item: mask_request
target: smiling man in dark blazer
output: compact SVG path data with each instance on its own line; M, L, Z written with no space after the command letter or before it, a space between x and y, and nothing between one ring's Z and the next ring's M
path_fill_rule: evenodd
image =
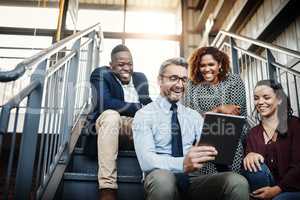
M92 99L94 106L93 112L91 113L92 119L95 123L97 136L98 156L98 162L99 168L98 173L98 177L101 199L106 200L116 199L117 195L117 175L116 162L119 146L119 135L128 138L133 144L132 137L132 131L131 126L133 118L136 112L145 105L151 102L149 95L149 88L147 80L144 74L139 72L133 72L133 65L132 56L129 49L124 45L118 45L111 51L111 61L109 67L101 67L94 70L90 80L92 85L93 97Z

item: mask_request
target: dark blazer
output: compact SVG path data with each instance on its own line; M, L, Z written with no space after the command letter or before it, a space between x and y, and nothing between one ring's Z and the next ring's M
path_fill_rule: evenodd
M149 87L148 82L144 74L139 72L134 72L132 76L133 83L136 90L138 94L140 103L129 103L124 101L124 94L123 89L117 79L113 74L112 70L108 66L104 66L95 69L91 75L90 80L92 87L92 102L93 108L90 114L89 118L94 122L99 116L103 111L110 109L115 110L119 112L121 116L127 116L134 117L136 111L140 109L144 105L148 104L152 101L149 95Z

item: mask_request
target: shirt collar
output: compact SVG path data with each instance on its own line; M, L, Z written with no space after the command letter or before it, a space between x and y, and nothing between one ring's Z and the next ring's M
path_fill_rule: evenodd
M171 104L167 99L167 98L160 95L159 95L156 100L156 101L161 109L165 110L166 111L170 112ZM183 106L179 100L176 104L177 104L178 108L177 112L180 113L182 111L183 107Z

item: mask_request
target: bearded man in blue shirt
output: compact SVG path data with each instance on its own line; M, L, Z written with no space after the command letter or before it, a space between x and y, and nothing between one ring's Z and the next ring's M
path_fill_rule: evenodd
M133 136L136 153L141 167L145 175L144 186L147 200L172 200L181 198L219 200L219 199L230 200L245 200L249 199L249 187L246 179L239 175L232 172L225 172L212 175L201 175L196 173L206 162L214 160L218 153L214 147L210 146L196 146L194 141L199 141L203 124L203 118L199 113L181 104L180 101L184 93L186 84L188 80L187 62L182 58L174 58L166 61L161 65L158 78L158 82L160 89L160 96L153 102L144 107L137 112L134 118L133 125Z

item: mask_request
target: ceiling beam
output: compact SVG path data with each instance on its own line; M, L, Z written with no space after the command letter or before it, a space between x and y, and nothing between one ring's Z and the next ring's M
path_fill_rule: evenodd
M222 4L220 6L218 10L215 9L214 14L214 23L212 27L210 32L211 32L215 33L219 31L223 24L225 20L230 12L236 1L237 0L224 0Z
M79 3L79 9L90 9L115 10L123 10L124 5L123 4L119 5L113 4L95 4ZM165 12L177 12L178 10L178 8L173 8L154 6L150 7L146 6L139 6L131 5L127 5L127 8L125 9L132 11L149 11L149 10Z
M181 37L180 35L166 35L151 33L132 33L110 32L104 32L104 38L115 38L117 39L123 37L126 39L145 39L164 40L179 41Z
M48 36L53 37L55 35L56 31L55 29L36 29L36 30L33 28L27 28L9 27L0 27L0 34L20 35L29 35L33 36L34 34L38 36Z
M43 3L37 1L31 0L0 0L0 6L4 6L21 7L44 7ZM60 7L58 2L48 1L47 3L46 1L45 7L56 8Z
M206 22L210 15L211 14L213 13L214 9L216 6L218 2L218 0L208 0L210 1L205 1L205 3L199 17L197 21L196 27L196 31L200 32L204 29L205 25Z
M42 3L38 3L38 1L30 0L0 0L0 6L5 6L26 7L44 7ZM116 5L118 4L106 4L86 3L79 3L79 9L109 10L123 10L124 5L122 4ZM165 12L171 12L173 13L178 11L178 8L173 8L154 6L151 7L143 6L127 5L127 10L134 11L142 11L146 10L149 11L149 10ZM53 8L57 8L59 7L59 3L57 2L51 1L47 1L45 5L45 7Z
M128 39L152 39L178 41L180 40L180 35L166 35L151 33L132 33L112 32L104 32L104 38L119 39L123 38ZM34 34L38 36L48 36L52 37L55 35L56 31L55 29L39 29L27 28L7 27L0 27L0 34L21 35L29 35L33 36ZM65 33L66 36L73 34L73 30L66 30Z
M196 9L198 10L202 10L206 2L206 0L198 0L197 4L196 5Z

